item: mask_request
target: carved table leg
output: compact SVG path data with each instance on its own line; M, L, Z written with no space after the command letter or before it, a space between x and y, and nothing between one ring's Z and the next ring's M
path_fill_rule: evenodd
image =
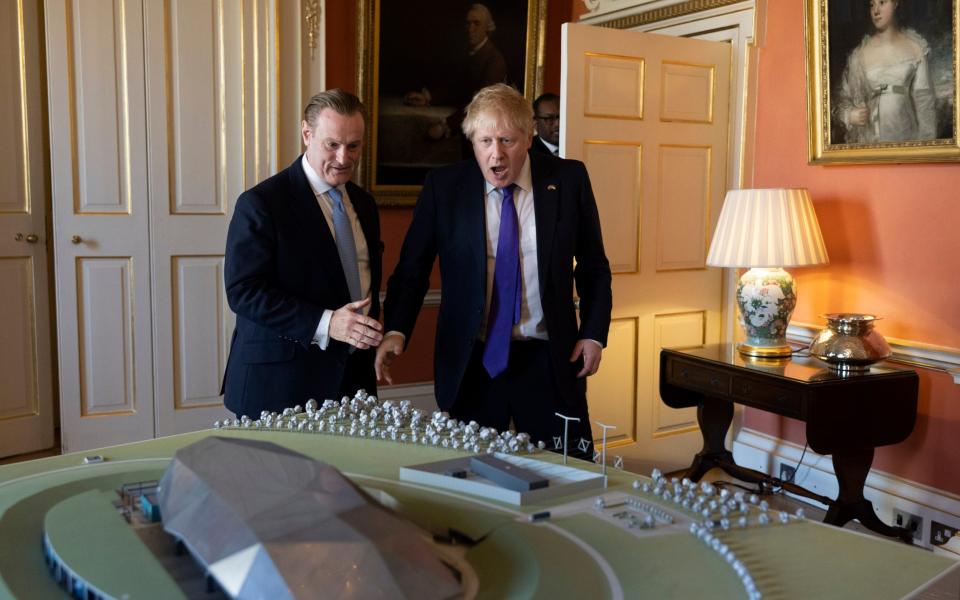
M841 527L852 519L856 519L866 528L886 536L897 537L907 543L912 543L912 532L902 527L892 527L884 523L878 518L870 501L864 498L863 493L864 484L872 463L874 452L873 448L837 450L832 457L836 475L839 485L839 493L837 499L830 507L823 522Z
M733 417L733 402L710 398L704 398L698 405L697 416L698 422L704 441L703 449L696 455L685 475L693 481L698 481L711 469L715 467L723 467L724 463L734 465L733 454L725 447L725 439Z

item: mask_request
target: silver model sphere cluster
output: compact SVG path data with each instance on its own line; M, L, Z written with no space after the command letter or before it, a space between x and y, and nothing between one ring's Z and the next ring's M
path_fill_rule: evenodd
M313 399L308 400L304 408L299 405L284 409L281 413L263 411L256 421L247 416L214 422L214 428L235 428L329 434L386 440L461 450L476 453L533 453L545 448L543 441L534 444L527 433L508 431L499 432L493 428L481 426L473 420L468 423L451 418L446 412L434 411L427 420L427 412L412 407L409 401L394 402L389 400L379 402L376 396L367 394L365 390L359 390L352 398L345 396L338 402L328 399L320 405Z
M766 526L773 522L770 516L769 504L755 495L740 491L733 493L726 489L719 489L708 482L696 483L687 478L681 479L675 478L667 479L658 468L651 472L652 482L633 481L633 488L679 506L700 516L702 520L691 523L689 532L726 561L740 579L750 600L760 600L762 595L747 567L721 538L722 532L739 528L745 528L749 525ZM782 524L805 520L805 511L801 508L792 515L784 511L778 511L775 520ZM751 523L751 515L757 516Z

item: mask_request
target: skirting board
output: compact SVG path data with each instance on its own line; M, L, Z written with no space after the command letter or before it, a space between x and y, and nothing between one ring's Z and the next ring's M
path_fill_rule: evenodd
M425 411L429 414L438 410L435 397L434 389L434 385L432 381L407 384L387 385L378 387L378 398L381 400L387 400L396 401L409 400L414 408L418 408Z
M872 469L866 480L864 494L873 504L879 518L889 524L893 524L893 510L897 509L922 517L923 521L920 541L923 546L930 547L930 530L932 521L956 528L960 527L960 496ZM776 476L779 474L781 464L797 467L804 449L796 444L749 429L742 428L733 443L733 453L737 464ZM824 496L837 497L838 488L831 457L819 455L808 449L793 481L801 486ZM826 507L807 498L790 495L796 499L825 509Z

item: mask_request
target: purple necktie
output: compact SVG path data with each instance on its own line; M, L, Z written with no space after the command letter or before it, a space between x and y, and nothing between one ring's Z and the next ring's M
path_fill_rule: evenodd
M521 294L519 248L519 227L517 214L513 199L513 185L501 189L503 195L491 301L487 325L486 345L484 351L482 361L485 368L491 377L495 377L505 370L508 363L512 330L514 324L520 321Z

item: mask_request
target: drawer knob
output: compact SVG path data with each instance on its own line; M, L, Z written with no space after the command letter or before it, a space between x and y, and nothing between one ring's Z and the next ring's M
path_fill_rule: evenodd
M684 369L680 369L680 377L683 379L687 379L689 375L687 369L683 368Z
M720 385L720 381L719 378L714 377L710 379L710 385L714 387L718 387Z

